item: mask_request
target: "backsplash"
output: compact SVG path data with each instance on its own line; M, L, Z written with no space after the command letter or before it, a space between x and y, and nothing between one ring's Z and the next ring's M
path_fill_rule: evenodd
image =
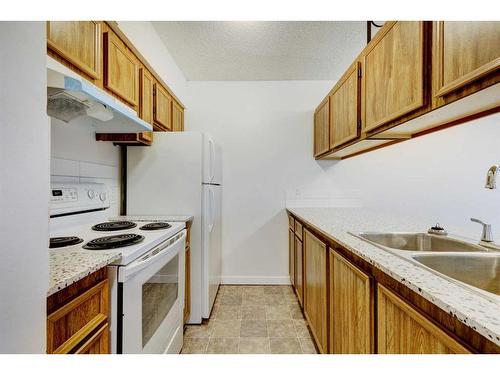
M55 119L51 119L51 162L50 171L52 181L61 182L93 182L106 184L111 198L111 206L107 213L108 217L119 214L120 191L119 148L108 142L99 142L95 140L95 132L90 119L86 118L80 118L67 123Z
M303 207L362 207L363 205L358 196L360 193L354 190L348 191L342 191L333 187L329 188L319 188L297 187L299 188L290 189L285 191L285 195L286 207L296 207L294 208Z

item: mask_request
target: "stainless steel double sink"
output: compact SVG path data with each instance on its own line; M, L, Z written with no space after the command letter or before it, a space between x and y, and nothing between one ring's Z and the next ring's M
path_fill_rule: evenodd
M453 279L490 293L500 296L500 253L491 251L481 246L456 238L423 233L375 232L360 232L351 234L374 245L420 264L440 275Z

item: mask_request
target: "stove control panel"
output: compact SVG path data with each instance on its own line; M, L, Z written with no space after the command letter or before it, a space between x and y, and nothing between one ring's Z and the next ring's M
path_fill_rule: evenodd
M56 189L51 189L51 202L63 202L78 201L78 190L74 188L54 188Z
M106 185L99 183L51 183L50 198L50 216L82 212L109 208L110 203Z

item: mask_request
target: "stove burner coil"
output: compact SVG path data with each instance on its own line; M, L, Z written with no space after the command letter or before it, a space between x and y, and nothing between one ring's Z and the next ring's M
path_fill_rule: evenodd
M106 222L97 224L93 226L92 227L93 230L98 231L110 231L121 230L130 229L136 227L137 225L136 223L129 221L118 221L114 222Z
M171 226L169 223L165 222L152 222L154 223L149 223L142 226L138 229L145 230L154 230L167 229L171 227Z
M75 236L69 236L65 237L56 237L50 238L50 241L49 248L58 248L62 247L71 246L83 242L83 239L80 238Z
M89 250L101 250L114 249L133 245L139 243L143 241L145 237L140 235L134 234L120 234L122 235L117 235L101 237L90 241L82 247Z

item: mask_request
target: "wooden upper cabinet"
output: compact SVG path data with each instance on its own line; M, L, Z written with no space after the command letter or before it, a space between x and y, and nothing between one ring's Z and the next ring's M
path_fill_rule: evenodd
M372 290L370 277L350 262L331 249L330 251L330 352L336 354L368 354L373 353L373 311Z
M433 56L435 60L435 80L434 97L443 96L499 69L500 65L500 22L466 21L440 21L434 23L434 46Z
M88 21L47 21L47 43L49 49L93 79L101 79L101 26L100 22Z
M378 353L383 354L434 354L469 353L469 350L428 319L421 314L395 294L379 284L378 289L378 309L377 314L378 336Z
M304 259L303 263L304 267L303 271L304 281L304 312L308 321L315 340L321 353L327 353L328 349L328 281L327 277L328 273L328 259L327 246L309 231L305 228L304 233Z
M424 51L426 47L424 36L424 22L409 21L387 22L366 48L362 56L362 99L363 131L369 131L419 108L424 106Z
M137 108L139 101L139 68L137 60L133 54L115 33L110 30L104 33L104 86L109 90L131 106Z
M328 151L329 151L329 112L330 110L329 97L326 97L316 110L314 114L314 157L318 156Z
M172 130L175 131L184 131L184 111L182 107L176 102L178 101L173 100L172 103Z
M360 80L358 74L360 67L357 61L348 70L334 88L330 96L330 148L336 147L358 138L360 135Z
M142 67L140 70L140 79L139 114L140 118L149 123L153 125L153 112L154 90L154 78L151 74L146 68Z
M155 87L154 106L154 124L160 128L159 130L172 130L172 118L171 114L172 102L172 98L166 89L164 89L162 85L156 82L154 86Z

